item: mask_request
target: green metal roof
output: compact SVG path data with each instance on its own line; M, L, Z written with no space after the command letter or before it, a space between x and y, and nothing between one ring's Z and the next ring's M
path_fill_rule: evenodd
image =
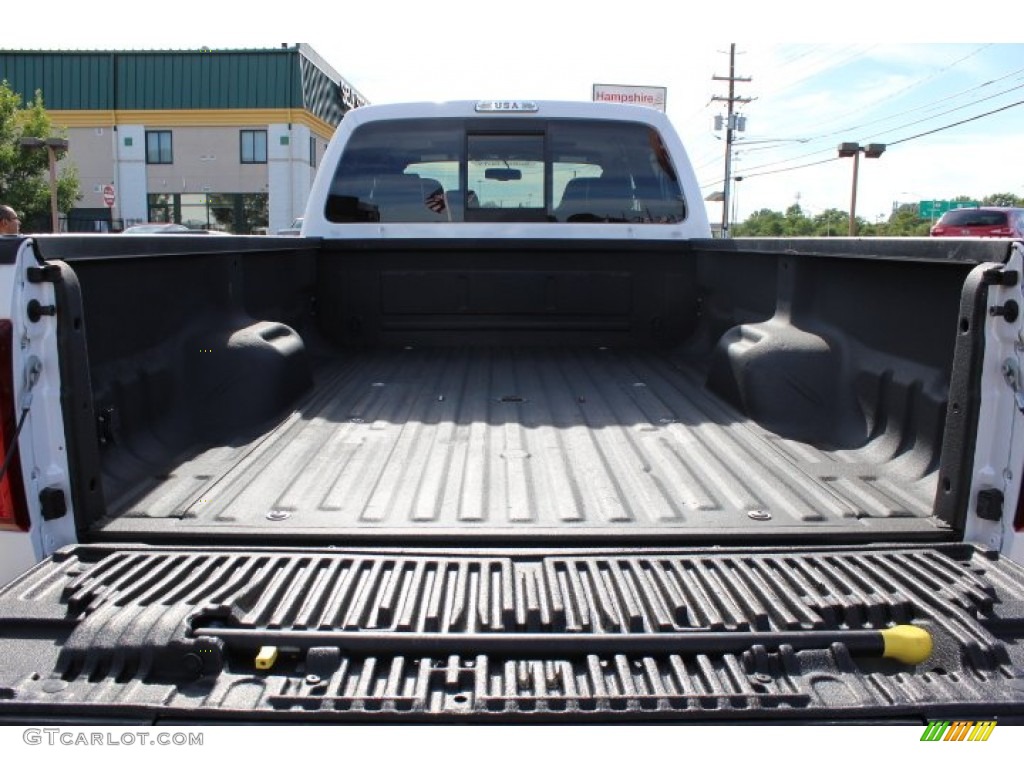
M36 90L42 90L44 103L51 109L83 110L90 109L113 109L113 84L114 58L112 54L94 53L74 53L14 52L0 51L0 80L5 80L16 93L20 93L26 102L33 98Z
M5 80L28 101L40 89L48 110L149 110L260 109L283 108L304 109L335 126L347 110L364 99L307 45L277 49L153 51L0 51L0 80Z

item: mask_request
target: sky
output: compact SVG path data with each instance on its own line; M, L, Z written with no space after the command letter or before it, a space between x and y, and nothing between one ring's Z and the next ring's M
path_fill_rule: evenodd
M710 7L669 0L648 0L642 3L523 0L503 5L465 0L381 0L360 4L247 6L178 0L150 23L119 12L68 0L56 0L47 6L57 24L19 24L15 33L0 30L0 49L118 49L261 48L306 42L372 103L496 98L590 100L594 83L662 86L667 88L667 113L687 146L705 197L723 188L725 143L713 120L727 108L712 97L728 95L728 83L711 79L729 75L729 45L736 45L735 75L751 79L736 83L736 96L753 99L736 107L746 118L746 130L738 134L733 163L735 218L742 220L758 209L784 210L796 202L811 216L828 208L849 209L853 161L836 157L840 142L887 143L883 157L860 160L857 214L872 222L890 214L894 204L1009 192L1023 197L1024 104L1011 105L1024 100L1024 44L1012 41L1018 26L994 14L974 42L951 36L958 30L940 11L875 0L844 6L794 0L763 5L746 0ZM710 220L721 220L721 203L706 203Z

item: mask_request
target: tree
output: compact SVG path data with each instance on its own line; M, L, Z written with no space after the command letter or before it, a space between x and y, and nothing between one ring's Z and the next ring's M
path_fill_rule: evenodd
M734 223L731 234L737 237L815 237L846 236L849 231L849 212L831 208L809 219L798 205L792 205L783 213L764 208L754 213L746 221ZM921 218L917 204L904 204L895 209L886 222L870 223L857 216L857 231L859 236L908 237L919 237L928 236L933 221ZM981 205L1024 207L1024 199L1011 193L998 193L981 198ZM975 199L967 196L957 196L952 202L971 202Z
M799 204L793 204L785 211L785 233L787 236L800 237L812 236L814 227L813 222L805 216L802 209Z
M1007 192L1008 193L998 193L986 196L981 201L982 205L990 206L1011 207L1024 207L1024 198Z
M41 92L36 90L34 99L23 107L21 95L14 92L5 80L0 82L0 202L14 208L25 222L49 221L50 203L48 151L26 150L19 145L23 137L49 138L64 137L63 132L55 130L45 109ZM80 198L77 169L66 166L60 173L57 185L58 209L66 214Z
M829 209L811 218L806 215L798 204L792 204L784 214L766 209L758 211L745 221L734 225L732 235L738 237L749 236L772 237L813 237L842 236L848 233L848 213L834 209ZM864 229L872 227L858 217L861 233L865 234Z
M831 237L847 235L849 227L849 220L848 213L834 208L830 208L817 215L813 218L813 235L817 237Z
M897 207L890 216L888 222L881 226L879 234L885 236L927 236L931 225L929 221L920 217L918 205L914 204L904 204Z
M761 209L753 214L744 222L733 227L732 234L737 237L750 236L779 237L784 235L785 228L785 220L782 214L768 209Z

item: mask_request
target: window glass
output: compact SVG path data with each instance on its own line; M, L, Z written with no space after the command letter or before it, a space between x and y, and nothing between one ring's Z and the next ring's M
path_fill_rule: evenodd
M267 163L267 132L264 130L243 130L240 132L241 162L245 164Z
M171 131L147 131L145 135L146 137L146 160L147 164L171 164L173 161L172 142L172 136Z
M1005 212L999 211L989 211L966 208L949 210L941 219L942 224L948 226L1005 226L1007 222L1007 216Z
M671 223L683 221L687 212L677 179L659 134L645 124L568 120L492 121L488 123L453 119L426 121L384 121L362 125L350 138L335 174L325 210L328 220L338 222L374 222L550 221L554 222Z
M553 170L553 215L556 220L570 222L677 223L685 218L685 205L677 179L660 135L647 125L626 123L562 121L552 123L549 132Z
M340 161L328 196L326 215L330 221L357 222L438 222L463 220L461 208L455 209L463 154L461 124L448 121L388 121L365 125L353 134Z
M214 230L242 234L250 234L267 227L269 218L269 196L265 193L176 193L172 194L148 194L149 220L153 222L170 222L182 224L192 229Z
M544 136L540 135L470 135L468 141L467 189L469 196L467 207L471 209L515 209L525 212L524 208L546 210L545 188Z

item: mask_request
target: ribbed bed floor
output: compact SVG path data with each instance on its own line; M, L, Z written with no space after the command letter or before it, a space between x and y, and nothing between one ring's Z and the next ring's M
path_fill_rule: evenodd
M206 450L118 506L103 528L110 532L153 530L219 531L365 537L387 535L543 537L671 533L714 535L841 531L935 532L931 519L935 474L921 477L910 456L893 457L880 442L855 451L825 451L767 432L703 389L701 378L660 352L635 349L404 348L357 353L320 373L315 391L273 430L248 444Z

